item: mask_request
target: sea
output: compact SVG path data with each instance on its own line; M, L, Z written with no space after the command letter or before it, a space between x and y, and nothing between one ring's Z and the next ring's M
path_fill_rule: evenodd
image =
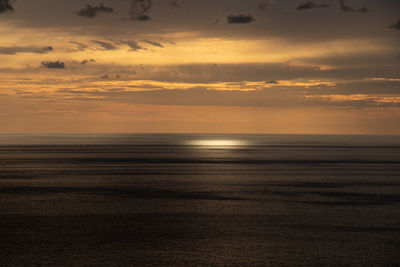
M400 266L400 136L326 135L261 135L239 134L0 134L0 266Z

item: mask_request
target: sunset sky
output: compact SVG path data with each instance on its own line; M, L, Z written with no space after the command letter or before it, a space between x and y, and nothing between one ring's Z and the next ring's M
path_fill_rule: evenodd
M137 132L218 133L294 133L327 134L400 134L400 0L318 0L308 1L286 0L108 0L101 1L83 0L0 0L0 132L90 132L133 133Z

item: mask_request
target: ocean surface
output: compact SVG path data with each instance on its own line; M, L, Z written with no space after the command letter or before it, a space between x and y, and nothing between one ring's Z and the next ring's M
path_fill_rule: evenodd
M400 266L400 136L266 135L204 135L146 134L128 135L0 134L0 266L282 266Z

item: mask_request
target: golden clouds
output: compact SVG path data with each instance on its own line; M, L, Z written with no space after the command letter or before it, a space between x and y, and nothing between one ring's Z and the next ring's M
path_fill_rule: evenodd
M90 76L74 76L62 77L62 75L51 77L49 73L44 71L31 75L25 75L24 78L16 78L12 75L2 76L2 82L0 85L1 92L5 95L24 96L53 98L51 99L76 97L78 92L80 97L101 98L100 94L96 96L93 94L100 93L111 94L116 91L119 92L145 92L165 90L186 90L197 89L221 91L236 91L245 92L258 91L275 87L286 88L303 89L322 86L327 87L331 87L335 86L335 82L330 81L310 80L290 80L272 81L268 82L264 81L252 82L253 81L230 82L210 82L206 83L196 82L172 82L149 80L137 80L100 77L94 78ZM57 73L57 70L52 71Z
M384 43L367 39L360 39L334 40L319 42L290 42L286 39L277 37L260 39L221 38L209 37L203 32L182 32L174 34L138 34L129 40L126 36L115 36L108 38L99 39L95 36L84 37L71 32L60 32L50 28L40 30L19 28L18 25L1 22L0 31L4 37L0 37L0 45L9 47L25 45L30 45L47 47L51 46L55 49L46 55L28 54L10 56L0 55L0 68L22 68L27 65L38 66L42 60L59 60L63 61L80 60L90 57L103 64L114 64L118 66L123 66L139 64L165 65L182 64L206 64L210 63L225 64L264 63L278 63L289 62L289 66L300 67L314 67L323 70L328 70L334 67L324 64L311 65L298 60L304 58L310 59L315 58L364 54L385 51L393 48ZM112 49L100 46L96 43L108 43ZM131 43L141 48L133 51L131 47ZM154 41L161 46L153 46Z
M366 95L368 94L364 94L342 95L337 95L334 94L330 95L318 95L310 96L312 95L305 96L306 98L311 99L318 99L329 102L346 102L350 101L361 102L359 101L367 102L371 102L377 104L375 105L385 104L383 103L390 104L395 104L400 103L400 96L396 95L372 94Z

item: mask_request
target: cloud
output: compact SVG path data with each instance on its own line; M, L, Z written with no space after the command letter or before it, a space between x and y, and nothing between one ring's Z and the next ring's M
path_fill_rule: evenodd
M398 21L394 23L389 26L390 29L399 30L400 30L400 20L398 20Z
M277 81L273 80L269 81L267 81L266 84L273 84L277 85L279 83Z
M178 8L183 6L184 4L184 0L174 0L170 5L171 7Z
M363 6L356 11L363 13L367 13L368 11L368 9L365 5Z
M0 13L3 13L9 11L13 12L14 10L14 9L10 0L0 0Z
M316 3L311 1L307 1L300 4L296 7L296 10L303 10L317 8L325 8L331 6L326 4L320 3Z
M260 3L257 8L258 10L263 11L267 11L270 5L270 3L268 2L263 2L265 3Z
M378 106L382 107L387 106L399 107L400 103L400 97L397 95L384 95L378 94L374 95L360 94L347 94L343 95L333 94L328 95L310 95L305 97L308 99L316 99L321 101L327 103L327 102L332 104L341 105L339 104L350 106Z
M137 17L136 20L141 21L147 21L152 19L147 15L141 15Z
M81 65L85 65L89 63L93 63L97 61L93 59L88 59L90 60L84 60L80 62Z
M104 101L137 104L166 105L220 106L275 107L297 107L304 106L313 107L317 106L334 107L354 107L358 108L367 107L400 107L400 96L397 94L379 94L349 93L338 92L334 89L326 91L314 88L310 88L299 90L301 87L286 88L278 85L264 87L257 90L244 91L242 90L220 90L213 88L213 84L185 85L180 89L171 88L171 85L157 83L152 85L152 81L146 81L148 84L119 87L116 87L108 90L104 90L103 85L101 88L95 87L84 90L80 89L64 88L56 91L56 94L60 93L70 99L85 101ZM99 78L109 80L111 79L118 83L118 78L106 74Z
M0 54L7 55L14 55L20 53L31 53L42 54L47 53L51 51L53 51L53 49L51 46L45 47L24 46L19 47L18 46L16 47L0 47Z
M105 50L117 50L118 48L118 47L111 43L107 42L100 41L96 40L92 40L92 42L97 44L101 46Z
M147 14L151 8L152 6L152 0L132 0L131 3L131 5L129 13L131 19L134 20L142 21L146 21L150 20L150 18Z
M77 46L77 50L80 51L84 51L90 48L85 44L73 41L72 41L69 43L75 44Z
M142 47L135 41L117 41L118 43L123 44L124 44L130 47L131 51L143 50L147 50L146 49Z
M241 24L250 23L256 20L250 15L238 14L240 15L229 15L226 17L229 24Z
M79 11L78 10L78 15L81 16L89 18L93 18L96 17L98 12L111 13L114 11L113 8L104 6L102 3L98 6L92 6L89 4L84 8Z
M161 44L157 42L145 40L142 42L144 42L156 47L164 48L165 47Z
M49 69L65 69L65 63L63 62L57 61L53 62L49 61L43 61L41 64L41 66L46 68Z
M340 7L341 10L345 12L354 12L355 10L355 9L349 6L345 3L345 0L338 0Z

